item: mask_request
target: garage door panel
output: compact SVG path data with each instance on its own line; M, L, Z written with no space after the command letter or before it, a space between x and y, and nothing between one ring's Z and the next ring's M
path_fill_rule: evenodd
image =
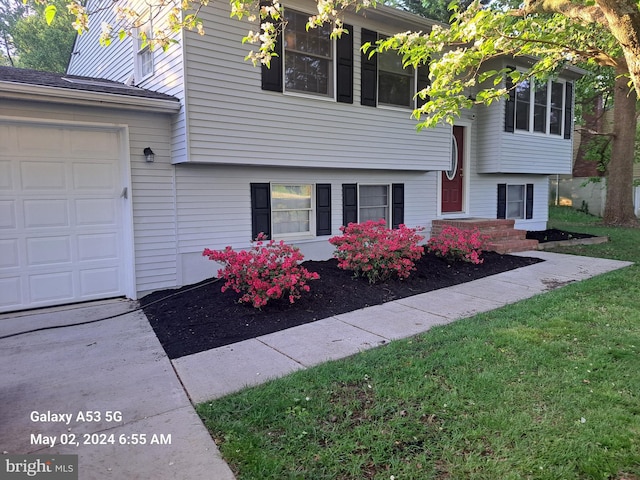
M18 239L16 238L10 238L8 239L0 239L0 269L6 269L15 268L20 266L19 258Z
M61 272L54 272L38 274L31 274L28 279L29 283L30 299L33 303L52 302L61 303L70 301L74 299L74 291L73 276L72 272L66 271Z
M34 229L46 227L70 227L68 209L68 201L64 199L26 199L23 203L24 209L23 213L24 225L26 229Z
M17 215L16 212L16 202L12 200L0 200L0 229L14 229L17 227L16 222Z
M114 185L117 185L117 170L113 164L105 163L76 163L72 166L73 174L73 183L74 189L78 192L113 192Z
M60 161L56 162L22 161L20 165L21 177L21 186L23 190L28 191L46 190L61 191L65 191L67 187L65 167L65 163Z
M94 269L80 270L80 282L82 295L86 297L101 295L117 294L121 288L119 277L119 271L115 268L98 268Z
M14 187L15 181L14 183L12 165L10 161L0 161L0 190L12 190Z
M81 135L73 135L70 139L70 151L74 157L87 156L88 158L97 159L103 158L112 159L115 152L116 156L118 152L114 150L113 132L95 130L93 131L86 131Z
M78 261L85 262L97 260L112 259L118 258L118 239L116 233L107 233L103 234L78 235Z
M17 307L21 305L22 301L22 296L21 279L18 275L13 277L0 278L0 306L6 310L8 310L12 307Z
M69 263L72 261L71 248L71 238L67 236L60 236L56 237L45 237L27 238L26 242L27 256L27 266L50 265Z
M21 155L36 155L50 158L56 156L63 156L68 150L65 146L66 141L65 130L61 128L53 128L49 126L33 126L31 127L18 127L16 133L17 137L16 148Z
M77 199L75 202L75 221L77 226L103 226L107 225L114 226L118 224L117 209L117 201L112 198L105 198L101 199Z

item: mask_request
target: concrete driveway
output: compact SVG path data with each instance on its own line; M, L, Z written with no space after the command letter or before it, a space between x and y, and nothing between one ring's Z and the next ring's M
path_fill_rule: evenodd
M141 311L90 324L30 333L0 340L0 451L6 454L78 454L79 478L83 480L104 479L200 479L225 480L234 478L193 408L158 340ZM133 309L135 302L111 301L41 311L34 313L0 315L0 337L48 325L68 324L110 316Z

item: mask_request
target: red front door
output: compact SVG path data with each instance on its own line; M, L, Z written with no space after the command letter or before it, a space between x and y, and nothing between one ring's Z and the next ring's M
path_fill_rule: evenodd
M459 212L463 211L463 176L464 140L464 127L453 126L451 170L442 172L442 182L441 209L442 213Z

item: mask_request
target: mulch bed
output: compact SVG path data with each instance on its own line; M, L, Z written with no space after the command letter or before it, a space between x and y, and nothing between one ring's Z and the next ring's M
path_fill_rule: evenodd
M539 259L483 252L484 263L480 265L458 262L451 264L431 254L425 254L416 265L416 271L406 280L393 280L371 285L365 278L354 278L351 272L338 269L336 260L318 261L307 261L302 264L309 270L318 272L321 279L309 282L311 290L295 303L291 304L284 300L271 302L260 310L254 308L250 305L237 303L238 295L231 291L220 293L222 281L212 283L213 279L176 290L157 291L143 298L141 303L145 313L168 356L173 359L248 339L366 307L470 281L539 262Z
M571 240L576 239L592 238L595 236L590 234L570 232L554 229L548 229L543 231L528 231L526 237L528 239L534 239L542 243Z

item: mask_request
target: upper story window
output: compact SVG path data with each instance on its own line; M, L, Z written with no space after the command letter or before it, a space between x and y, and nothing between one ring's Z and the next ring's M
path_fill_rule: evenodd
M285 16L286 23L284 33L284 83L285 91L289 91L314 94L333 97L333 77L334 63L333 42L330 37L331 31L331 25L324 25L320 27L308 29L306 27L309 16L292 10L285 10Z
M353 63L354 49L351 25L344 24L345 32L335 40L330 39L332 28L328 25L307 30L306 25L310 15L286 9L284 13L285 25L283 31L278 34L274 46L276 56L272 57L269 67L263 64L261 72L261 88L266 91L281 92L295 92L332 99L342 103L353 103Z
M573 85L569 82L553 81L554 80L543 81L526 79L514 87L511 81L506 81L510 96L505 108L505 131L511 132L520 131L550 135L564 136L565 140L571 138L572 124Z
M135 53L134 62L136 83L137 83L154 74L154 60L153 53L150 42L153 34L151 13L149 12L141 17L149 19L146 22L137 27L135 33Z
M381 105L390 105L403 107L414 108L414 95L416 94L415 81L415 70L411 67L404 68L402 62L402 57L392 50L379 55L378 64L378 103Z
M402 57L394 51L388 51L383 53L371 55L367 52L361 52L361 105L374 106L380 105L402 107L411 109L420 107L426 100L416 98L416 93L429 85L428 66L422 66L417 69L403 66ZM378 32L362 29L362 43L375 43L379 37Z
M547 134L561 135L564 105L564 89L562 83L551 81L546 82L525 80L516 86L516 129Z

